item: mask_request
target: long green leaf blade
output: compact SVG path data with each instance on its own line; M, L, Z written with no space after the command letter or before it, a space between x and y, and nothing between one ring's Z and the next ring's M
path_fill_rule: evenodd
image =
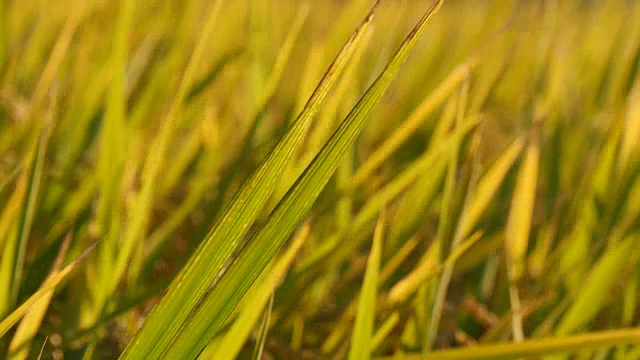
M165 356L169 358L195 358L217 332L251 285L309 210L339 165L341 158L355 141L373 107L380 99L393 78L410 53L429 20L442 5L442 1L435 1L404 41L383 72L371 86L334 133L332 137L272 213L266 223L250 241L235 261L224 274L197 310L192 314L191 318Z
M632 251L638 240L637 236L630 235L621 243L604 254L590 274L588 281L586 281L581 291L576 298L573 304L561 321L556 331L557 335L566 335L571 333L588 323L598 312L608 298L610 293L609 290L617 279L619 274L626 264Z
M9 350L8 359L14 360L21 359L27 359L29 352L31 343L41 325L50 303L53 296L53 291L51 290L35 303L31 307L24 317L17 329L10 343ZM51 269L51 273L45 281L55 276L61 269L71 242L71 232L65 239Z
M70 274L73 269L78 266L79 262L83 260L94 249L95 245L93 245L61 270L52 275L43 283L41 287L15 310L0 322L0 338L14 325L21 319L30 308L51 291Z
M230 329L224 336L217 345L214 353L211 359L228 358L235 358L248 338L252 330L258 321L263 310L269 313L270 309L266 307L271 300L274 290L285 274L298 251L301 247L309 232L309 226L305 226L301 230L287 250L273 267L262 274L259 281L254 284L247 294L246 300L240 313Z
M599 332L566 337L562 337L528 340L520 343L504 344L495 344L431 352L428 358L432 360L465 360L469 359L482 360L514 359L523 358L535 358L546 355L563 352L575 352L583 350L596 349L626 344L640 344L640 329L625 329L604 332ZM424 359L422 354L403 354L402 360ZM387 359L394 359L393 356Z
M313 117L328 94L371 24L374 8L352 35L331 65L304 108L290 129L252 176L245 183L230 205L182 270L172 282L166 295L150 314L144 326L129 344L122 355L123 359L157 358L162 354L173 340L185 321L200 301L244 236L273 191L279 178L297 146L301 143Z
M48 119L42 128L33 148L30 161L30 167L25 169L23 182L26 184L24 197L17 221L16 235L13 241L6 243L2 254L3 261L0 270L0 277L3 281L1 288L4 293L0 300L0 316L4 315L13 308L18 300L18 295L22 284L27 245L33 225L41 182L44 170L45 155L47 150L53 124L52 119Z
M366 359L371 358L373 330L375 317L376 301L381 252L382 241L385 222L384 212L382 212L375 230L372 247L369 257L359 300L355 323L351 340L351 346L349 356L349 360Z

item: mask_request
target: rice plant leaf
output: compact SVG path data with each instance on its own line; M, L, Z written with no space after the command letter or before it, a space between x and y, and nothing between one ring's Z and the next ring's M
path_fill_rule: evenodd
M361 69L360 65L372 38L374 32L372 31L364 35L361 44L362 44L354 54L351 62L345 70L342 78L337 85L320 113L313 129L310 130L309 136L299 160L288 169L283 176L283 180L276 191L272 203L275 204L269 208L273 208L282 198L286 192L308 165L331 135L331 131L336 127L336 122L340 117L339 112L344 105L346 97L353 88L355 84L356 74L356 70Z
M556 334L560 336L572 333L584 326L595 317L610 296L609 290L618 278L618 276L627 263L633 249L637 244L638 239L637 235L629 235L625 240L616 246L608 250L599 260L589 275L588 279L582 285L581 289L573 303L560 322L556 330Z
M351 340L351 345L349 355L349 360L360 359L369 359L371 356L372 347L373 329L376 311L376 301L382 242L385 223L385 219L384 212L382 212L379 219L374 233L373 242L364 277L362 288L359 297L356 317Z
M53 48L36 86L31 99L30 110L29 116L34 116L36 112L41 110L42 106L46 103L47 97L56 76L70 46L77 28L83 18L85 6L73 6L58 37Z
M234 50L227 54L223 56L207 74L201 79L196 82L191 88L186 96L186 101L192 101L205 91L217 78L227 66L243 55L245 50L243 48Z
M520 137L515 140L500 156L479 182L466 214L464 214L461 223L456 230L455 238L465 238L477 223L482 215L501 186L508 172L517 159L524 145L524 139Z
M274 295L275 294L271 293L268 305L264 311L258 334L257 339L252 356L252 360L261 360L263 354L270 322L273 306L274 299Z
M443 264L439 264L438 247L438 243L434 242L420 260L416 268L390 289L387 300L389 304L398 304L406 301L408 297L417 291L421 284L439 274L445 266L451 266L475 244L482 238L482 233L476 232L463 242L447 256Z
M512 320L513 337L515 341L522 341L524 337L519 291L517 286L523 272L528 245L535 202L536 186L538 174L539 150L537 136L534 132L533 137L527 147L522 166L519 171L506 230L505 247L507 254L507 262L510 285L509 290L513 315Z
M261 315L265 311L270 311L269 309L265 309L276 287L283 277L301 246L304 242L309 232L309 225L303 227L290 246L274 266L270 269L263 273L248 292L243 303L243 307L230 329L216 345L215 352L212 356L212 359L235 358L250 335Z
M518 175L516 186L512 200L511 208L506 233L506 248L510 265L510 269L512 281L517 282L521 277L523 270L525 257L528 245L529 236L535 201L536 186L538 174L539 150L539 146L535 138L528 146L524 157L524 161Z
M150 314L143 327L127 347L122 355L122 359L135 359L160 356L173 340L187 318L193 311L230 257L269 198L294 151L302 141L313 118L360 42L363 35L370 28L375 7L352 35L335 59L293 125L255 172L245 183L216 224L207 235L192 257L172 282L165 296Z
M0 288L4 294L0 297L0 316L4 315L15 306L22 282L27 245L32 228L43 171L46 152L53 125L53 121L50 117L43 126L31 152L30 166L24 170L22 183L26 184L23 202L16 220L16 229L15 236L4 245L2 256L2 264L0 268L0 280L3 280Z
M373 107L380 99L393 78L408 56L428 22L442 4L442 1L435 1L404 41L383 72L370 87L334 133L329 141L270 215L267 221L252 238L216 284L200 306L194 312L165 356L169 358L195 358L219 329L251 285L310 209L322 190L326 185L339 165L341 158L355 141Z
M267 104L275 93L282 77L285 73L287 63L293 52L293 48L300 34L304 24L309 14L311 8L310 3L303 2L300 9L280 50L272 71L267 80L256 107L257 114L262 113Z
M25 194L26 182L26 178L22 177L16 184L11 194L4 204L1 212L0 213L0 249L4 249L7 241L13 241L15 232L15 219L18 217ZM4 308L3 303L9 303L10 292L8 286L10 285L11 271L11 267L8 266L9 262L2 262L7 265L0 266L0 279L2 282L4 291L0 295L0 309Z
M8 62L9 55L8 46L8 18L7 11L8 3L2 2L0 4L0 78L2 78L4 74L5 67Z
M498 158L479 182L471 198L467 198L457 227L453 231L454 236L450 238L450 242L445 245L440 249L450 249L455 250L463 239L469 235L481 217L502 184L504 179L519 155L524 145L524 140L518 137ZM454 269L454 264L450 263L445 268L439 283L431 313L431 323L429 329L425 350L432 346L440 321L442 314L444 303ZM440 239L441 242L447 239Z
M116 284L119 276L117 269L114 275L111 270L114 265L115 255L120 245L120 232L123 211L121 203L123 184L123 178L112 174L122 174L127 155L126 144L125 122L127 101L125 91L126 73L128 60L129 34L133 16L134 6L134 1L123 0L118 2L118 12L112 38L112 54L110 71L112 75L108 93L106 109L101 130L99 159L96 168L99 185L99 191L100 197L97 212L97 219L100 226L103 239L98 245L97 254L99 260L95 264L97 277L96 283L105 284L110 282L114 277ZM93 295L95 303L93 311L87 313L82 320L84 324L91 324L95 323L106 302L110 297L112 290L109 286L97 286Z
M447 350L429 352L429 360L464 360L468 359L483 360L489 360L527 358L535 358L549 354L576 352L586 350L593 350L627 344L640 344L640 329L623 329L570 336L528 340L518 343L485 345ZM416 360L425 358L422 354L403 354L401 358L408 360ZM386 357L381 359L395 359L395 357Z
M372 352L376 350L376 348L380 346L385 339L391 332L398 323L400 319L399 313L397 311L392 313L376 331L371 341L371 346Z
M640 131L640 77L636 77L633 87L628 97L628 99L624 127L624 131L619 156L620 173L622 173L625 167L629 167L640 160L640 141L637 135ZM640 10L640 5L636 7Z
M438 228L436 237L440 243L439 256L442 261L456 245L453 238L454 220L459 214L461 200L463 192L456 195L456 188L462 186L462 188L467 188L466 180L460 182L460 178L468 178L468 175L466 175L459 170L461 160L460 155L461 139L450 153L443 191ZM451 119L455 118L454 128L460 128L465 122L465 116L469 94L469 79L461 85L457 99L457 104L455 104L455 117L453 114ZM438 126L439 126L434 137L447 130L445 123L443 120ZM479 139L480 133L476 133L475 139Z
M31 347L31 342L40 327L53 296L53 291L48 291L45 295L32 305L31 309L26 313L16 331L9 346L9 350L8 359L14 360L27 358ZM71 232L65 239L52 266L51 273L45 281L47 281L58 273L62 267L63 263L71 242Z
M22 318L31 307L50 292L54 290L58 284L64 280L79 264L84 258L91 253L95 246L94 244L86 250L79 256L61 270L48 278L39 289L15 310L0 322L0 337L4 336L7 331Z

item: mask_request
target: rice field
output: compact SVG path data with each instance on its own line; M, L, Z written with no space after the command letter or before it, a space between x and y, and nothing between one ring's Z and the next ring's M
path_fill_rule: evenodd
M138 1L126 0L0 1L0 359L35 359L640 359L640 0L380 0L236 0Z

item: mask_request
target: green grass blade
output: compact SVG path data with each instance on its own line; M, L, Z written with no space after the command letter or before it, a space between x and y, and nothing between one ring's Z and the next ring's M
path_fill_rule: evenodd
M131 26L134 1L119 1L119 9L112 42L113 52L111 62L111 68L112 74L105 117L103 124L101 138L100 159L98 163L98 167L100 182L101 200L98 212L98 218L105 234L109 234L120 226L120 207L118 203L120 196L119 190L121 186L117 183L122 178L112 175L121 173L125 156L125 116L126 111L125 80L128 57L128 43L129 31ZM110 238L108 242L114 242Z
M266 223L251 240L224 274L201 305L192 315L189 321L165 356L169 358L181 357L188 358L196 357L213 336L217 333L226 319L237 305L241 298L309 210L339 165L341 158L354 142L363 126L366 119L411 51L429 20L441 5L443 1L436 1L408 36L386 68L342 123L328 142L269 217Z
M25 194L26 182L26 177L21 177L17 182L12 193L6 200L0 213L0 249L6 252L5 247L8 241L14 242L15 235L15 221L19 214ZM12 266L9 266L9 260L0 267L0 278L3 290L0 296L0 309L4 308L9 302L10 293L9 289L11 276L11 270Z
M364 277L362 288L359 296L357 312L351 339L351 345L349 355L349 360L360 359L368 359L371 357L373 332L376 310L376 301L381 252L385 222L384 212L381 212L374 234L373 242Z
M0 317L15 306L22 283L27 245L33 224L43 172L45 156L52 130L53 123L50 118L42 128L32 151L29 168L24 169L25 194L19 214L17 218L15 238L11 242L6 242L3 251L1 272L0 276L3 280L4 292L0 306Z
M447 257L452 248L453 237L454 219L458 210L456 202L455 191L457 185L459 186L457 179L461 177L459 172L461 147L462 142L460 140L449 155L447 171L445 178L444 190L440 213L441 214L438 225L437 238L440 243L439 257L442 260ZM457 99L454 128L459 128L464 124L469 94L469 81L467 80L461 86ZM446 131L442 121L439 125L441 127L440 131ZM439 136L437 131L435 136Z
M272 71L265 83L264 88L258 100L256 107L256 113L259 114L263 112L269 101L275 93L282 77L285 73L287 63L292 54L294 46L298 38L308 16L310 11L310 3L303 2L301 7L280 50Z
M148 357L159 357L177 334L182 324L199 302L233 252L268 199L292 154L304 137L312 119L359 44L361 38L371 24L373 11L352 35L329 68L305 107L283 139L275 147L267 158L247 181L187 264L172 282L165 296L152 312L143 327L127 347L122 356L123 359L136 359Z
M76 31L84 15L85 5L72 8L57 40L51 52L51 54L44 68L31 98L30 111L29 115L33 116L39 111L46 102L49 90L50 90L64 58L68 51Z
M619 156L619 160L620 172L622 173L625 168L631 166L640 160L640 141L637 135L640 131L640 77L636 77L633 88L631 90L628 98L624 128L624 132L622 136L621 146ZM640 10L640 5L636 7Z
M9 56L8 45L8 39L9 35L8 28L8 17L7 12L8 2L0 2L0 79L2 79L4 74L5 66L7 65Z
M502 184L506 176L518 157L524 145L524 140L518 137L500 156L478 183L476 190L471 198L465 205L459 220L458 225L454 231L451 247L454 251L463 239L467 237L479 220ZM429 341L433 340L439 326L445 299L453 272L454 264L448 264L443 273L439 283L432 311L432 318L429 331Z
M301 247L309 232L309 226L304 226L287 250L273 267L264 272L248 292L243 303L243 307L230 329L216 345L215 352L212 356L212 359L235 358L250 335L260 317L263 312L270 312L270 309L265 307L269 302L276 287L285 274L298 251Z
M260 360L262 359L268 331L273 307L274 297L273 292L269 298L269 303L267 307L264 312L253 353L251 358L254 360Z
M0 337L4 336L5 333L25 315L28 310L41 299L56 288L79 264L95 248L92 246L75 259L61 270L50 277L43 283L41 287L15 310L0 322Z
M372 338L371 343L371 348L373 352L382 344L385 339L391 332L398 323L400 319L398 312L393 312L376 331Z
M97 220L100 227L102 241L99 242L96 253L98 260L95 264L98 276L97 282L108 286L95 287L98 293L92 294L95 302L92 311L82 319L84 325L89 326L95 323L111 295L112 290L108 284L114 275L109 269L113 268L117 250L120 245L120 233L123 211L121 202L123 186L123 178L114 174L122 174L127 155L125 123L126 109L125 79L128 60L129 34L133 16L134 6L134 1L123 0L118 2L118 12L112 40L111 79L108 95L104 121L101 129L99 158L97 166L100 200L97 212ZM117 282L118 271L115 275Z
M595 266L589 276L588 280L584 282L574 302L560 322L556 330L557 335L566 335L576 331L586 324L594 317L595 317L610 296L609 290L618 278L620 273L627 263L634 246L637 246L638 236L630 235L621 243L604 254Z
M527 147L522 166L518 174L516 186L512 200L510 212L506 230L506 241L505 248L507 255L511 303L513 315L512 320L512 326L515 341L522 341L524 337L519 293L517 285L523 273L528 245L535 202L536 188L538 175L539 149L537 134L533 134L533 138Z
M456 237L461 239L468 236L474 226L476 226L481 217L500 188L507 174L517 159L524 145L524 138L517 138L501 155L483 177L478 184L477 188L469 205L468 211L464 214L460 224L456 230Z
M527 147L522 166L519 172L516 186L512 200L511 209L507 227L506 244L512 281L518 282L522 275L525 262L525 257L527 250L535 201L536 185L538 176L539 146L536 139L532 139L532 141Z
M423 256L414 270L392 287L388 294L387 302L391 304L399 304L407 300L409 296L416 292L420 285L436 276L447 266L451 266L475 244L482 238L482 234L478 232L473 234L467 239L460 244L460 246L453 250L444 261L442 266L439 264L438 249L435 242Z
M223 56L209 72L201 79L196 82L192 87L186 96L186 101L191 101L196 98L200 95L212 84L228 65L232 64L234 61L244 55L244 49L237 49Z
M41 325L50 303L53 296L53 290L49 291L33 305L23 318L10 343L8 359L14 360L27 358L31 347L31 342L38 331ZM71 242L71 232L67 237L66 237L53 265L50 273L45 282L55 276L61 269Z
M514 359L523 358L535 358L556 353L578 352L584 350L593 350L627 344L640 344L640 329L623 329L610 331L593 333L566 337L560 337L530 340L519 343L507 344L484 345L465 348L437 351L429 353L429 360L465 360L469 359L482 360ZM400 358L409 360L424 358L422 354L405 354ZM388 357L383 359L395 359L395 357Z

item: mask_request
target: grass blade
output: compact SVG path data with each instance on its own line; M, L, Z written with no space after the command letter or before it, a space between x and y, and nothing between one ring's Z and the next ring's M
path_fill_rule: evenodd
M43 171L46 151L48 146L49 139L52 129L53 123L50 118L40 131L31 155L30 168L25 168L24 179L22 180L26 185L24 190L25 194L17 221L17 226L15 238L11 241L6 243L3 251L1 272L0 276L4 280L2 285L4 294L0 300L0 316L4 315L7 311L11 310L18 300L18 295L21 285L27 246L33 223Z
M522 275L529 237L535 201L536 186L538 174L539 146L536 139L532 139L532 142L528 146L524 157L524 161L519 172L516 186L512 200L510 216L507 227L506 244L507 255L510 262L510 269L512 280L516 283Z
M9 56L8 45L8 19L7 12L8 2L0 2L0 80L3 76L5 67L7 65Z
M291 128L253 175L247 181L219 220L183 269L172 282L165 296L152 312L143 327L127 347L122 355L122 359L136 359L146 357L158 357L164 352L178 332L182 324L195 308L234 251L274 189L278 180L294 151L303 139L312 119L357 47L361 38L370 26L373 14L373 10L353 34L334 61Z
M518 137L500 156L478 184L477 188L469 205L468 211L462 216L461 223L456 230L455 238L464 238L468 236L474 226L476 226L482 215L498 191L504 180L507 174L517 159L524 145L524 139Z
M442 1L436 1L413 29L383 72L365 94L335 132L329 141L275 209L265 224L249 242L235 261L224 274L201 305L192 315L190 320L165 355L168 358L182 357L187 358L195 358L217 332L248 289L309 210L339 165L341 158L354 142L363 126L366 119L415 45L426 25L438 8L442 5Z
M351 339L351 345L349 355L349 360L360 359L368 359L371 357L373 332L376 310L376 301L381 252L385 219L384 212L381 212L374 234L373 242L366 269L361 292L359 298L357 312Z
M519 155L524 145L524 139L518 138L504 151L478 183L477 188L471 199L464 207L457 227L454 232L452 246L453 252L461 242L471 231L475 226L502 184L507 174ZM435 298L432 314L432 318L429 331L429 342L432 342L439 325L445 299L453 272L454 264L452 263L447 265L442 275Z
M215 353L212 355L212 359L235 358L250 335L262 313L270 313L270 307L264 307L273 299L272 295L276 287L286 273L286 272L298 251L301 247L309 232L309 226L304 226L287 250L273 267L261 275L259 279L248 292L244 302L244 306L231 328L216 345Z
M55 289L57 285L65 279L79 264L94 249L95 245L93 245L82 253L82 254L54 275L48 278L38 290L9 315L0 322L0 338L16 323L21 319L30 308L44 296Z
M10 343L8 359L27 359L31 346L31 342L40 327L53 296L53 290L51 290L36 302L25 315ZM50 274L45 281L49 280L59 272L69 248L71 240L71 233L68 234L63 243L52 267Z
M258 360L262 359L265 344L273 307L274 297L273 292L269 299L269 303L267 307L264 312L260 328L252 357L253 360Z
M374 352L378 346L379 347L385 339L398 323L400 319L398 312L394 312L388 318L376 331L372 338L371 343L371 348Z
M135 1L122 0L118 4L118 12L112 40L111 79L108 95L104 121L101 129L99 158L97 166L97 177L99 181L100 198L97 214L97 219L101 229L103 240L99 242L96 254L99 260L95 263L97 276L96 283L107 284L115 278L115 284L119 279L118 271L110 271L114 266L114 261L119 247L123 208L121 202L123 186L123 179L112 174L121 174L127 157L125 124L126 108L125 79L128 59L129 33L132 21ZM95 301L91 311L86 313L82 320L84 326L90 326L96 322L112 292L111 285L96 287L97 293L92 294Z
M638 240L637 236L630 235L621 243L604 254L595 266L589 276L588 281L584 282L581 290L571 307L562 319L556 330L556 335L566 335L574 332L589 322L598 312L609 297L610 292L608 291L617 279L619 274L626 265L633 248L637 245Z
M516 186L512 200L510 213L506 231L506 247L510 287L510 294L513 315L512 320L512 326L515 341L522 341L524 336L519 295L517 285L522 275L525 264L525 257L527 251L535 202L536 186L538 176L539 146L536 133L534 134L524 156L524 161L518 175Z
M441 266L439 263L437 243L434 243L423 256L414 270L392 287L388 294L387 302L391 304L399 304L406 301L408 297L417 291L420 285L436 276L447 266L452 266L461 256L465 254L468 249L475 244L482 238L482 234L478 232L473 234L458 247L451 252Z
M579 351L628 344L640 344L640 329L623 329L566 337L562 337L528 340L520 343L508 344L482 345L468 348L434 351L429 354L429 360L464 360L469 359L482 360L489 360L527 358L533 358L556 353L578 352ZM404 354L402 359L411 360L424 358L422 354ZM380 359L394 359L394 357Z

